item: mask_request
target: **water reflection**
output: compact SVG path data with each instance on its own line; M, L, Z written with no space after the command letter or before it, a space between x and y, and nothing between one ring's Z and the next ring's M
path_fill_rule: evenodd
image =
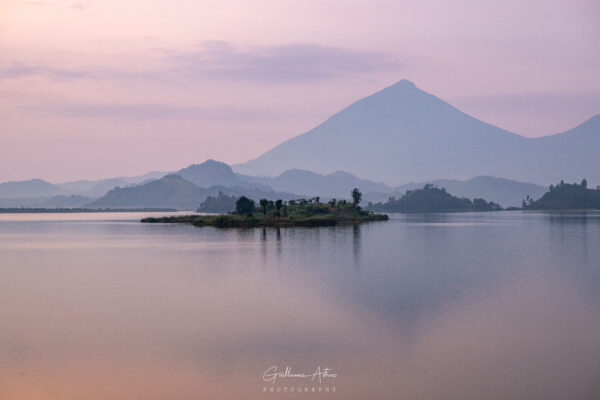
M395 215L390 222L320 228L224 230L171 225L144 225L128 219L114 223L93 221L0 221L0 398L87 399L128 398L227 399L306 398L306 394L263 394L260 376L269 365L290 366L297 370L312 370L318 365L331 367L341 375L335 382L338 392L317 396L335 399L471 399L544 398L595 399L600 391L600 297L599 262L600 217L590 213L577 224L571 217L534 213Z

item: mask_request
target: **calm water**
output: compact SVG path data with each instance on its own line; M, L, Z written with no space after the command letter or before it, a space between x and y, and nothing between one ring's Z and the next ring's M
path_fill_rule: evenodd
M549 214L516 212L393 216L391 221L344 227L231 230L137 223L142 214L82 214L0 215L0 399L393 399L600 399L600 213ZM263 374L270 366L291 367L293 373L314 373L319 366L339 376L311 382L309 378L277 378L275 384L263 381ZM322 393L269 393L270 388L314 387Z

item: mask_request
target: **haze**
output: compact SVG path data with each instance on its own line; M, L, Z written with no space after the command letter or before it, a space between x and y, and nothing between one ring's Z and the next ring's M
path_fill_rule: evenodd
M55 182L77 179L141 174L152 170L174 170L209 157L236 164L254 158L283 141L308 130L353 101L406 77L477 118L525 136L533 137L564 131L600 112L600 7L596 1L509 1L492 4L470 1L295 2L171 1L24 1L4 0L0 7L0 182L37 177Z

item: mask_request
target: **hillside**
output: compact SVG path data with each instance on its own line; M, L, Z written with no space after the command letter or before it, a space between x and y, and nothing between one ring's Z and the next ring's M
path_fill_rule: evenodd
M530 199L529 202L523 202L523 208L529 210L575 210L600 209L600 188L594 189L587 188L587 182L585 179L579 184L567 184L562 181L557 185L550 186L550 190L537 200Z
M65 196L67 195L56 195L58 196L47 197L43 196L39 197L15 198L0 198L0 207L5 208L19 207L38 208L67 208L80 207L90 202L92 199L87 197L75 195Z
M151 182L142 185L122 188L118 187L111 190L104 196L88 204L87 207L94 208L160 208L195 209L200 202L204 200L203 191L195 185L179 176L172 174Z
M478 198L471 200L467 198L461 198L454 196L447 192L445 188L437 187L431 184L427 184L422 188L407 191L404 195L399 198L392 197L387 202L374 204L369 203L367 209L380 212L416 212L420 213L441 212L457 212L480 211L497 211L502 209L498 204Z
M270 187L277 191L281 191L295 193L306 196L320 196L330 198L347 198L351 190L356 187L360 188L364 192L381 192L392 193L394 189L387 185L369 180L359 178L346 172L340 171L325 175L306 170L288 170L274 178L262 177L254 177L246 175L237 175L242 179L251 182L259 183Z
M255 188L239 187L227 187L220 185L216 185L206 188L202 188L176 174L171 174L160 179L139 185L113 189L104 196L86 205L90 208L171 208L183 210L194 210L204 202L208 196L218 196L220 192L226 195L239 197L243 195L256 200L266 197L275 197L285 199L292 199L298 197L293 194Z
M178 175L200 187L206 188L217 185L228 186L239 186L244 184L245 182L239 179L237 175L233 171L230 166L225 163L210 159L200 164L193 164L176 172Z
M497 176L515 180L534 182L545 185L563 178L572 179L585 175L593 182L600 182L599 158L594 153L600 146L600 115L569 131L556 135L533 139L526 138L478 120L460 111L446 102L417 88L411 81L403 80L347 107L310 131L286 141L253 160L233 166L237 172L245 174L276 176L290 169L310 169L321 174L342 170L362 177L395 185L410 181L429 181L440 178L463 179L483 175Z
M2 183L0 183L0 198L8 199L11 198L20 198L41 197L39 196L49 197L64 194L61 187L40 179L33 179L25 181L17 181Z

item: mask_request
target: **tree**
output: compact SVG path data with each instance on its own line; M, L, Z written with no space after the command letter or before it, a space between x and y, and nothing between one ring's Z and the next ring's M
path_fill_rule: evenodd
M262 209L263 213L263 215L266 215L266 210L269 203L270 202L266 199L260 199L260 205Z
M280 216L280 211L282 207L283 203L284 202L280 199L278 199L277 201L276 199L275 205L277 216Z
M360 202L362 197L362 193L360 192L358 188L354 188L351 193L351 194L353 201L353 206L356 207L357 207Z
M584 178L581 183L581 186L585 188L587 188L587 180Z
M253 211L255 207L255 205L254 201L244 196L241 196L236 202L236 212L241 215L245 215L252 214Z

